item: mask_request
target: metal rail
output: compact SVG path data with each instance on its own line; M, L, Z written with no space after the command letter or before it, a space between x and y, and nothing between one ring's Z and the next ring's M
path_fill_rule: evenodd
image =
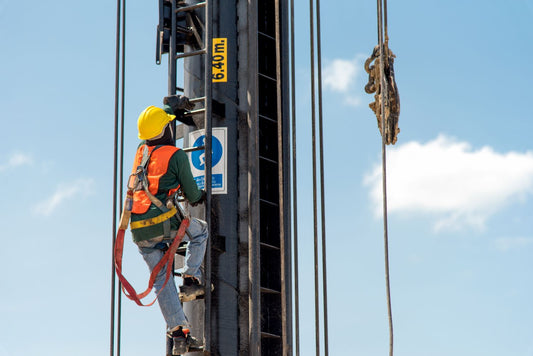
M207 6L207 2L206 2L197 3L197 4L181 7L177 8L176 13L185 12L191 11L196 9L199 8Z
M297 195L297 174L296 121L296 108L295 99L296 95L295 72L295 44L294 13L294 0L290 0L290 48L291 53L290 57L291 65L291 106L292 150L292 186L293 196L292 200L293 212L293 236L294 282L294 300L295 310L294 314L295 318L295 352L296 356L300 356L299 323L299 271L298 248Z
M204 332L204 353L209 354L211 347L211 275L212 271L211 262L211 248L212 244L211 239L211 234L212 230L211 223L212 190L211 186L212 176L212 155L206 152L212 152L212 79L211 66L212 50L211 46L212 30L212 7L210 1L199 2L199 3L181 7L177 7L177 0L171 0L171 13L175 14L190 12L203 7L205 9L204 40L203 39L204 48L183 53L177 54L176 39L177 34L176 25L176 16L172 16L171 32L169 54L169 95L175 95L177 90L176 81L176 64L177 60L201 55L204 55L205 87L204 97L190 99L190 103L204 103L204 108L193 110L183 115L189 117L201 114L204 114L205 126L205 145L198 147L191 147L183 149L186 152L190 152L202 150L206 150L205 175L205 188L206 192L205 211L205 219L208 226L209 236L207 240L206 254L204 259L205 271L205 309Z
M184 58L195 56L204 54L208 53L207 52L206 48L200 50L183 53L175 56L175 59L179 59ZM207 47L207 44L206 45Z
M212 8L211 3L207 1L205 7L205 36L204 40L205 48L204 77L205 85L205 105L205 144L206 148L205 177L205 186L206 194L205 211L206 220L209 230L209 237L207 240L207 244L205 260L205 269L206 273L205 284L205 308L204 331L204 352L209 353L211 349L211 280L212 268L211 264L212 254L212 243L211 239L212 233L211 218L212 196L212 99L212 30Z

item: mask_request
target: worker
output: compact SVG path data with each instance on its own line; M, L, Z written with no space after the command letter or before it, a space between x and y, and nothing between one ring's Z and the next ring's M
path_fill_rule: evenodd
M168 199L172 199L175 192L179 188L187 200L194 206L205 201L205 191L199 189L192 175L188 157L184 151L174 146L173 121L176 117L181 118L184 110L190 110L194 107L185 96L175 95L164 99L164 109L149 105L138 117L138 136L142 141L138 148L133 168L134 173L144 163L149 192L162 203L163 208L157 207L144 190L139 189L134 192L131 218L133 239L151 272L164 255L164 249L176 236L180 223L176 215L170 216L165 206ZM173 355L185 354L189 349L201 347L201 343L190 335L188 321L183 311L181 301L193 300L204 293L204 287L201 282L202 278L200 269L205 253L208 231L206 222L196 218L191 218L188 233L184 237L184 241L190 240L187 247L182 274L183 281L179 295L173 277L164 286L166 268L160 271L155 280L154 287L158 296L158 303L167 325L167 336L173 339ZM134 228L135 222L152 219L152 225Z

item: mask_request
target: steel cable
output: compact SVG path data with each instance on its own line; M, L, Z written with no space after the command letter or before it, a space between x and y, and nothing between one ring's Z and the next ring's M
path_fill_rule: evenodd
M317 169L316 154L316 132L315 101L315 56L314 23L314 18L313 20L314 11L313 0L309 0L310 12L310 41L311 85L311 100L312 152L313 191L313 220L314 254L314 281L315 303L315 337L316 355L319 356L320 352L320 334L319 327L320 323L319 308L319 280L318 257L318 240L317 195L317 177L316 173Z
M292 166L293 206L293 241L294 273L295 323L295 338L296 356L299 356L300 352L299 327L299 292L298 243L297 200L297 168L296 125L295 86L295 50L294 27L294 0L290 0L290 11L291 15L290 20L290 27L291 65L291 99L292 131Z
M125 1L117 0L116 40L115 85L114 137L113 200L112 237L112 260L110 324L110 356L115 355L115 335L116 337L116 347L117 355L120 356L121 310L121 286L119 281L118 288L118 297L116 297L116 286L114 251L115 240L117 229L117 213L122 210L122 203L121 199L123 188L123 183L124 129L124 95L125 73ZM119 159L119 132L120 134L120 162ZM120 130L119 127L119 115L120 117ZM118 322L115 326L115 320Z
M388 238L387 184L386 183L386 146L385 123L385 103L388 103L388 93L387 82L384 71L384 36L386 42L388 41L387 26L387 0L378 0L378 37L380 52L380 70L381 92L383 96L381 103L381 113L382 151L382 178L383 200L384 245L385 267L386 291L389 329L389 355L393 356L393 344L394 338L391 300L390 281L389 255Z
M329 352L328 331L327 280L327 266L326 243L325 210L325 193L324 170L324 156L323 133L323 121L322 98L322 82L321 59L321 43L320 10L320 0L316 0L317 48L317 63L318 85L318 103L319 125L319 149L321 198L320 196L321 210L322 262L323 302L324 346L325 354L327 356Z
M324 345L325 355L328 355L329 344L328 343L327 286L327 264L325 222L325 201L324 178L323 127L322 102L322 86L321 59L320 18L320 1L316 0L316 11L315 13L312 0L310 0L310 45L311 79L311 101L312 151L313 191L313 215L314 255L315 310L315 333L316 355L320 355L320 329L319 284L319 253L318 228L317 165L316 128L316 112L315 97L318 96L319 132L320 185L321 233L322 259L322 281L323 307ZM316 34L317 58L318 94L315 88L315 35L314 16L316 13Z
M123 196L124 161L124 132L125 116L124 112L125 106L125 55L126 37L125 39L126 31L126 0L123 0L122 11L122 51L121 55L122 59L121 66L121 95L120 102L121 100L120 129L120 151L119 174L119 193L118 197L119 207L119 212L122 212L123 206L122 196ZM117 356L120 356L121 352L121 329L122 303L121 282L119 281L118 286L117 317Z
M121 11L121 0L117 0L116 36L116 51L115 56L116 60L115 65L115 99L114 122L114 147L113 170L113 182L112 235L112 246L111 250L112 254L111 267L111 280L110 333L110 356L114 356L115 326L115 291L116 284L114 264L114 248L116 232L117 218L117 185L118 175L117 171L118 167L118 141L119 119L119 82L120 60L120 39Z

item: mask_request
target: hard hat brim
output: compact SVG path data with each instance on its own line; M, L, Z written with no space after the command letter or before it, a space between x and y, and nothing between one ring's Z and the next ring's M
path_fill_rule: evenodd
M146 131L145 133L144 131L145 135L141 134L141 131L138 131L138 138L142 140L148 140L158 136L162 134L165 128L171 121L175 120L176 116L165 112L163 113L167 116L162 120L161 119L160 124L162 124L161 131L155 135L151 134L146 135Z

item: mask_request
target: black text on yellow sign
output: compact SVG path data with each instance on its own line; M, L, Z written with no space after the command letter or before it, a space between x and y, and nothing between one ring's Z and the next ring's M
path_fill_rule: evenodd
M227 82L227 38L213 38L213 45L212 68L212 82Z

